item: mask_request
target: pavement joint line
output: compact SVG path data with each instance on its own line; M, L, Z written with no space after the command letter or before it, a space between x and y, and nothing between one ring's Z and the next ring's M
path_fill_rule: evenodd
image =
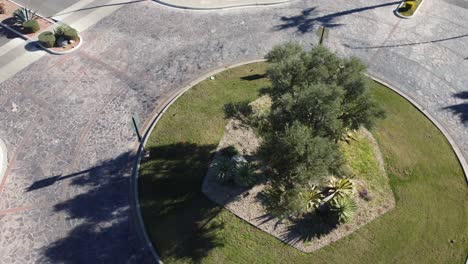
M394 33L397 29L402 20L398 20L393 26L392 28L383 41L380 45L381 46L385 45L390 38L391 37L392 37ZM379 47L370 58L369 60L369 64L373 64L374 59L376 58L379 53L380 53L381 49Z
M50 17L53 19L57 21L60 21L65 19L71 15L74 14L84 7L91 3L95 1L96 0L81 0L63 10L52 16Z
M240 2L245 2L247 3L242 3L235 5L217 6L219 7L213 6L207 6L209 5L203 6L191 6L179 4L170 1L154 0L154 2L164 6L172 8L179 9L194 11L211 11L228 10L232 9L251 8L267 7L276 6L287 4L298 0L289 0L275 1L262 3L257 0L252 2L253 1L237 1Z

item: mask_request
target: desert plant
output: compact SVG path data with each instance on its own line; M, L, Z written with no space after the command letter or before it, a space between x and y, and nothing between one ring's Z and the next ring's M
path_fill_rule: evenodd
M0 14L5 14L6 12L6 8L4 3L0 3Z
M221 155L222 155L226 157L231 158L235 156L239 155L239 151L232 145L230 145L220 150Z
M30 20L25 22L24 21L23 26L24 30L28 33L34 33L40 30L40 26L37 20Z
M316 185L312 185L308 191L304 193L303 194L305 201L306 199L307 209L309 209L309 210L318 208L322 202L323 195Z
M324 198L324 202L328 202L329 200L333 199L338 196L343 197L352 193L353 189L353 185L351 181L350 180L345 178L339 179L332 177L331 176L327 183L326 188L327 186L326 198Z
M18 8L15 12L14 10L13 16L22 24L29 21L34 20L37 18L37 15L35 11L33 11L30 9L24 7L19 9Z
M333 199L331 203L332 207L332 210L336 215L340 223L345 223L349 222L353 219L356 214L357 211L357 207L356 203L351 197L347 196L338 196Z
M54 29L54 33L56 38L62 37L67 40L78 40L78 31L75 29L67 25L59 25Z
M249 187L253 186L256 182L255 166L250 162L244 162L237 164L233 169L233 178L236 185L243 187Z
M231 180L232 178L233 162L228 158L224 157L220 157L214 162L213 167L214 174L217 180L222 183L225 183Z
M49 48L53 47L55 43L56 39L53 33L49 31L46 31L39 34L38 39L41 44L46 47Z

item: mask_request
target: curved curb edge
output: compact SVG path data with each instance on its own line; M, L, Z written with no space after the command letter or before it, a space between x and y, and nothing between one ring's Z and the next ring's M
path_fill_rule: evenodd
M52 54L57 55L62 55L70 53L75 51L80 48L83 42L83 39L79 33L78 34L79 40L78 45L74 47L71 49L64 51L56 51L52 49L48 48L44 46L38 41L31 42L37 45L41 48Z
M259 3L253 3L234 5L227 6L213 7L204 7L186 6L175 4L161 0L152 0L155 2L162 5L174 8L187 10L200 11L204 11L225 10L238 8L259 7L275 6L278 5L285 4L296 1L297 0L285 0L273 2Z
M262 62L267 61L264 59L255 59L217 68L192 81L177 92L150 118L151 121L149 126L144 133L142 141L138 146L137 157L133 167L132 180L134 209L136 207L136 215L138 222L139 229L143 236L144 241L156 262L160 264L163 264L150 239L145 226L142 216L139 199L138 184L139 172L143 151L151 133L163 115L174 102L186 92L200 82L205 80L211 76L232 68L253 63ZM387 87L401 96L414 106L434 124L442 133L447 140L454 151L461 166L467 183L468 185L468 165L462 153L444 127L430 114L420 105L407 95L386 82L370 73L364 74L373 80Z
M454 152L462 168L463 173L465 176L466 183L468 184L468 165L466 160L461 151L458 147L453 139L450 135L445 127L441 123L419 104L412 98L401 91L395 88L387 82L377 77L372 74L368 73L366 75L375 81L387 87L401 96L409 102L414 106L434 124L444 136L447 140L449 144Z
M137 156L133 167L132 180L132 190L134 207L136 210L137 223L144 240L144 242L150 251L153 257L158 264L163 264L150 239L143 220L140 206L138 184L139 172L144 146L147 142L152 131L163 115L172 104L181 96L197 84L203 81L211 76L229 69L248 64L266 61L263 59L252 60L243 62L217 68L192 81L177 92L167 101L160 108L150 119L151 121L148 129L143 134L142 142L138 145Z

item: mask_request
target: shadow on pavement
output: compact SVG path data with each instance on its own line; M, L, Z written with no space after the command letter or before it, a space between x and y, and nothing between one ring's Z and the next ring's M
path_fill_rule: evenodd
M342 24L335 22L337 18L348 15L362 12L378 8L383 7L399 4L400 0L396 2L393 2L370 6L352 9L344 11L334 13L322 16L314 16L315 13L317 13L317 7L307 8L309 9L304 9L300 15L287 17L285 16L281 17L281 19L284 23L275 27L276 30L283 30L291 28L297 28L297 31L301 33L308 33L313 31L316 24L325 26L329 28L341 26Z
M432 44L446 41L458 39L468 37L468 34L462 34L464 35L460 35L452 37L443 38L435 40L418 42L402 44L383 45L377 46L362 46L354 47L348 44L343 44L345 47L353 49L370 49L389 48L402 47L418 45L427 44Z
M448 110L452 112L452 113L460 118L460 120L465 126L468 125L468 101L459 104L450 106L443 108L444 110ZM468 91L464 91L455 94L452 96L462 99L468 100Z
M33 190L45 187L59 180L72 177L70 191L76 193L68 200L59 203L54 206L54 211L66 214L69 224L73 227L66 237L50 243L47 247L42 249L44 253L44 262L59 263L152 263L152 259L147 251L143 246L133 227L133 213L130 207L129 197L131 167L127 166L135 159L130 153L125 153L113 159L105 161L92 168L65 176L56 176L34 183L29 189Z

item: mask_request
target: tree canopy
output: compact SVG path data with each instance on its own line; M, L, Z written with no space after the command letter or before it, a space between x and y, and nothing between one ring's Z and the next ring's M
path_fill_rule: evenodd
M272 100L272 107L267 119L265 128L260 130L264 139L260 151L264 160L272 170L270 187L265 191L265 200L268 210L276 216L282 218L303 213L307 208L302 194L322 180L326 176L347 177L348 172L337 143L347 131L357 129L361 126L370 128L374 123L375 119L383 116L383 112L370 95L364 73L366 66L356 58L341 58L322 46L316 47L307 52L300 44L288 43L276 47L266 55L269 66L268 75L272 84L269 93Z

